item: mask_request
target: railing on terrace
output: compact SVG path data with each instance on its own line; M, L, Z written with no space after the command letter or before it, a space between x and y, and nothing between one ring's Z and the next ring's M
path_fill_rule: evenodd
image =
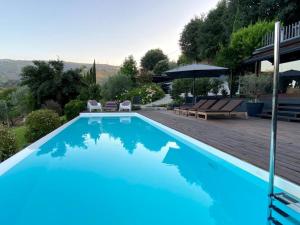
M295 38L299 38L300 36L300 21L295 23L281 28L280 36L280 40L281 42L285 42L291 40ZM269 32L271 33L267 33L262 39L261 48L272 46L274 43L274 32Z

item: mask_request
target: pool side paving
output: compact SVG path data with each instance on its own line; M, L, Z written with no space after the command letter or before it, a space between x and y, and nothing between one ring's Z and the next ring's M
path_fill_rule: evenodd
M175 115L172 111L157 110L155 111L139 111L140 114L163 124L223 151L261 168L266 170L268 169L269 153L270 127L270 120L257 118L249 118L248 120L240 119L214 119L206 121L184 116ZM277 156L276 165L276 174L288 180L300 185L300 123L287 122L283 121L278 121L278 128Z

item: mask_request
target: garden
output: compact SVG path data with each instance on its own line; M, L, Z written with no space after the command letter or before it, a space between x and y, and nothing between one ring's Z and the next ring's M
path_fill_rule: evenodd
M260 4L250 1L241 2L237 1L220 1L216 7L204 16L194 18L183 28L179 40L181 54L176 62L170 61L167 55L160 49L150 49L141 59L139 68L133 56L128 56L119 69L118 73L98 83L95 61L91 68L82 68L65 70L63 62L59 60L51 61L33 61L33 65L24 67L21 73L21 83L11 88L0 88L0 161L4 160L22 148L50 132L62 124L73 118L86 109L86 100L93 99L99 102L131 100L135 104L147 104L164 97L165 93L160 86L152 82L152 77L177 66L197 62L202 62L230 68L233 74L232 79L226 80L202 78L196 80L196 86L194 94L190 79L173 80L171 95L173 99L173 105L181 104L189 94L204 96L210 94L228 96L228 86L232 87L231 93L236 93L240 87L240 96L246 97L252 102L256 103L260 95L269 92L270 76L263 76L249 75L243 76L240 81L238 75L243 74L242 63L260 44L262 37L273 28L274 20L279 19L285 24L298 20L297 4L290 8L284 4L275 6L271 1Z
M86 110L87 101L91 99L96 100L104 104L107 101L113 101L120 102L124 100L136 101L136 104L146 104L162 98L166 95L160 86L152 82L152 76L156 73L160 73L170 68L172 64L160 49L154 49L147 52L141 61L141 68L137 69L137 64L132 56L126 57L117 74L111 76L101 82L97 82L95 61L90 69L84 68L64 70L64 62L59 60L51 61L33 61L33 65L24 67L21 74L21 84L12 88L1 88L0 93L0 162L4 160L23 148L47 134L66 122L76 117L81 112Z

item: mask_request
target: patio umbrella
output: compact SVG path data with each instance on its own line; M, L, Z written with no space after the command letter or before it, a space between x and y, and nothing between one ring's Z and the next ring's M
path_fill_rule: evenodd
M282 78L286 77L287 78L300 78L300 71L296 70L287 70L289 71L281 72L279 73L279 77Z
M229 69L224 67L220 67L211 65L201 64L191 64L189 65L181 66L165 72L165 73L169 78L171 80L183 78L193 78L193 93L195 93L195 78L208 77L218 77L224 75L228 75L229 73ZM194 95L194 102L196 100Z

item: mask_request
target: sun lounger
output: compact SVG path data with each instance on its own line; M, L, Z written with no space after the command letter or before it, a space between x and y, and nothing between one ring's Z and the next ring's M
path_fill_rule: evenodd
M87 108L89 112L92 112L92 110L98 110L102 111L102 108L101 103L100 103L95 100L88 100L87 104Z
M109 112L117 111L118 109L118 104L116 102L112 101L107 101L109 102L106 102L105 106L103 108L104 111L111 111Z
M131 101L127 100L122 102L119 104L119 111L131 111L132 107Z
M208 119L208 116L212 116L212 115L216 116L220 115L222 116L226 116L230 117L234 115L235 116L242 116L246 118L247 120L247 112L240 112L234 111L236 108L240 106L243 102L243 100L231 100L220 109L218 110L213 110L211 109L207 110L197 111L196 117L206 120Z
M197 117L197 113L198 112L212 112L221 110L228 102L230 100L226 99L222 99L218 101L213 105L209 108L207 109L203 108L199 108L196 112L191 113Z
M180 114L188 116L188 111L191 110L197 110L198 108L203 106L207 101L208 100L202 99L200 100L194 105L190 107L181 108L179 111L179 115Z
M217 101L218 100L207 100L204 104L199 107L195 109L191 109L187 110L187 116L192 115L196 115L197 111L200 110L206 110L211 108Z
M190 104L185 104L179 107L174 108L173 111L176 115L176 113L180 114L180 110L191 108L193 106Z

